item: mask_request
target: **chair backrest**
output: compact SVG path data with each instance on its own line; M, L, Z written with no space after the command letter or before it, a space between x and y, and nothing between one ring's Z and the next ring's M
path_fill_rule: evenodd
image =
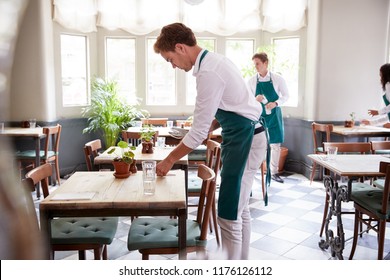
M124 130L123 130L121 134L123 141L125 141L132 145L132 146L138 146L141 142L141 138L140 140L141 135L140 132L132 132ZM154 147L157 140L158 135L159 137L159 131L157 130L155 130L155 134L153 136L153 142L152 140Z
M203 180L202 185L201 191L199 199L199 204L197 213L197 217L196 221L201 225L201 229L200 240L207 240L207 236L212 207L214 202L215 202L214 198L216 185L215 178L215 174L213 170L209 167L201 163L198 167L198 177ZM204 205L204 207L200 206Z
M383 191L382 206L381 213L388 213L389 209L390 191L390 163L388 162L380 162L380 164L379 171L385 174L385 181Z
M372 153L374 154L378 152L376 151L383 151L388 150L387 153L390 153L390 141L371 141L371 145Z
M218 173L220 169L221 163L221 147L220 143L210 139L208 140L207 141L207 166L211 168L214 171L216 179L219 173Z
M145 118L141 119L142 123L142 125L151 125L155 126L166 127L167 125L168 118Z
M45 158L48 159L48 152L50 151L54 152L54 153L53 157L57 156L59 151L59 147L61 132L62 126L58 124L56 126L48 127L44 127L42 132L46 135L46 139L44 147L45 154Z
M330 142L330 135L333 130L333 124L322 124L314 122L312 124L313 146L314 144L314 153L324 153L323 148L323 142Z
M337 147L338 149L337 153L351 153L370 154L371 152L371 143L367 142L324 142L324 150L326 151L328 147Z
M35 190L35 185L39 183L40 181L43 192L44 197L47 197L49 194L49 190L48 185L49 187L48 178L53 175L52 174L52 169L51 164L47 163L39 166L35 168L28 172L25 176L25 184L26 184L30 187L31 191Z
M94 158L99 155L98 154L99 150L102 148L102 144L100 139L96 139L86 143L83 148L86 162L87 167L88 171L92 171L95 170L94 163Z

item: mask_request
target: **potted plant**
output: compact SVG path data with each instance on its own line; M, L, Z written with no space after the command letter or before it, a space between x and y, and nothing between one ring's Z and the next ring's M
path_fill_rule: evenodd
M355 123L355 112L351 112L350 115L349 113L350 119L345 121L345 122L344 126L347 127L353 127Z
M144 117L150 113L146 111L138 108L138 102L134 102L135 105L129 105L121 96L118 92L118 83L114 80L99 78L94 79L91 85L91 105L83 109L83 116L88 116L88 126L83 131L83 133L89 133L95 131L102 132L104 142L106 147L115 146L121 131L131 126L135 119Z
M153 153L153 144L156 139L154 139L156 132L151 125L144 125L141 129L140 134L140 138L142 142L142 153Z
M115 169L114 176L117 178L125 178L129 177L131 173L135 173L137 170L136 169L135 165L136 161L134 159L134 153L130 150L135 150L134 146L129 147L127 142L123 141L118 141L118 147L116 147L112 147L108 152L108 154L115 154L116 156L113 161L114 169ZM118 153L118 148L119 146L120 150L120 153ZM135 168L135 172L134 171L134 166Z

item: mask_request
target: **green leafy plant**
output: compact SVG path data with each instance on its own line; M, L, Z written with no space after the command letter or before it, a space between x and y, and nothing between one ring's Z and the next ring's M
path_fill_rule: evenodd
M128 105L118 92L118 83L114 80L99 78L93 79L91 86L91 105L87 107L83 110L83 116L88 116L88 126L83 131L83 133L90 133L94 131L98 131L102 133L103 139L106 147L115 146L121 131L131 126L134 120L140 118L144 117L149 114L146 110L142 110L138 108L138 102L135 102L135 105Z
M354 112L352 112L348 115L350 116L350 119L353 123L355 121L356 113Z
M131 146L129 147L127 142L123 141L119 141L118 144L117 144L120 149L121 147L121 154L118 154L117 151L116 147L111 148L107 153L110 154L115 154L117 157L113 160L116 161L121 161L130 164L132 163L134 158L134 153L130 150L134 150L137 148L133 146ZM129 148L129 150L124 150L127 148Z
M140 139L144 141L149 142L151 141L156 132L153 128L153 126L149 125L145 125L141 128L140 135Z

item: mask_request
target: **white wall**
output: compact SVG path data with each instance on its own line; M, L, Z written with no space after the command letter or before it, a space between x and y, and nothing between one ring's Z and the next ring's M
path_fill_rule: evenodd
M387 41L389 0L321 0L320 7L318 41L317 76L316 89L312 94L316 95L313 115L308 117L312 117L316 120L340 121L348 118L350 112L356 112L357 119L366 118L368 109L383 106L379 77L379 69L381 65L387 62Z

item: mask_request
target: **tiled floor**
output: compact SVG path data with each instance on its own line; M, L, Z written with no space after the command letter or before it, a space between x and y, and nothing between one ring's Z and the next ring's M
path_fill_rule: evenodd
M273 181L268 191L269 199L268 206L264 206L261 190L261 178L260 171L256 177L250 204L252 219L252 227L250 259L255 260L328 260L333 259L328 251L324 251L318 248L320 224L322 216L324 197L324 189L321 182L315 182L311 185L307 178L299 174L283 173L284 185ZM127 247L127 234L131 222L129 218L121 218L115 240L108 248L108 259L119 259L123 260L132 259L140 260L141 256L138 251L128 252ZM377 252L376 234L371 231L358 241L358 246L355 253L354 259L361 260L375 260ZM207 247L210 259L220 259L221 255L216 242L215 236L211 232ZM353 215L343 215L343 221L346 239L352 236L353 220ZM77 252L56 252L55 259L77 259ZM386 232L385 255L390 252L390 228L388 227ZM149 257L156 260L177 259L177 255L161 255ZM352 240L347 240L343 258L348 259ZM342 204L345 209L353 210L352 202ZM195 214L196 208L190 208L190 216ZM188 259L196 259L195 254L189 254ZM86 255L89 259L94 258L90 252ZM38 206L39 201L35 201Z

